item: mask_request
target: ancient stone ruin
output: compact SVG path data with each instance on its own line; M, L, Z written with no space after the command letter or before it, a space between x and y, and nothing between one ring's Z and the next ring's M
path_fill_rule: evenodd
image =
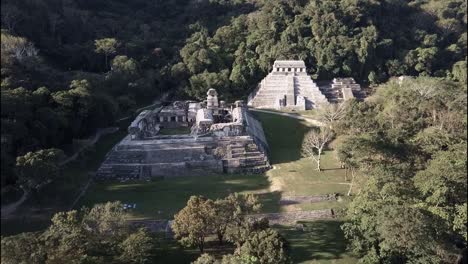
M327 100L315 83L307 73L304 61L300 60L275 60L272 71L265 77L254 91L248 96L248 106L259 108L269 108L280 109L285 108L299 110L306 110L321 107L319 105L328 104Z
M229 173L240 172L259 173L268 170L270 166L266 155L268 147L261 124L250 114L242 101L237 101L232 105L228 105L223 101L218 101L217 92L213 89L208 89L206 102L176 101L170 105L144 111L138 115L128 128L129 134L108 153L104 162L98 170L96 175L98 179L118 179L122 180L137 179L147 179L160 176L166 177L190 175L202 175L210 172L217 173ZM160 133L166 129L184 128L182 127L192 128L186 134L166 135Z
M365 98L366 94L359 84L357 84L353 78L334 78L333 81L322 81L316 84L307 73L304 61L300 60L275 60L272 71L263 79L255 90L248 96L248 106L258 108L284 109L297 110L306 110L318 108L322 105L330 103L337 103L354 98L361 100Z

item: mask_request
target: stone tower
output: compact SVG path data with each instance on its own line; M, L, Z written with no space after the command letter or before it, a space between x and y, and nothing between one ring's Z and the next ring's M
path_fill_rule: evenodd
M214 111L218 110L219 106L219 104L217 96L218 95L215 89L211 88L210 88L207 93L207 103L206 107L208 110L212 110Z

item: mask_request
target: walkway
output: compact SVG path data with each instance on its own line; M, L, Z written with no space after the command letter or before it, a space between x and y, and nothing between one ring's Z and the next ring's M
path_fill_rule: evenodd
M1 217L2 219L6 218L13 212L17 209L17 207L21 205L27 198L29 194L28 192L23 191L23 195L22 196L19 200L15 202L1 207Z
M295 224L299 221L309 221L321 219L329 219L334 218L334 212L330 209L321 209L323 210L296 211L276 213L254 214L249 215L246 217L259 219L263 218L267 218L270 224L291 225ZM129 220L128 222L133 225L142 226L153 232L171 232L170 225L171 221L166 219L155 220L149 219L143 220Z
M281 112L279 112L271 110L257 109L253 108L249 108L249 111L266 113L279 115L288 117L304 121L309 123L315 126L323 126L325 125L321 122L317 120L310 118L306 117L296 114Z

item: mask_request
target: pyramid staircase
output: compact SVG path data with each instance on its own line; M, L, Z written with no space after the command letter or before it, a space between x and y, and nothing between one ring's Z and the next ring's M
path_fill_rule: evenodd
M239 142L232 142L227 146L228 152L226 156L223 160L223 167L225 172L230 173L262 173L270 169L271 167L265 154L259 150L257 146L251 138L247 141Z
M260 83L257 89L249 96L248 103L249 106L257 108L280 108L279 100L286 98L286 107L300 108L305 110L318 107L323 104L327 104L328 102L326 98L319 89L310 76L303 74L298 74L282 75L269 73ZM306 98L306 105L300 105L297 99L298 96L302 96Z

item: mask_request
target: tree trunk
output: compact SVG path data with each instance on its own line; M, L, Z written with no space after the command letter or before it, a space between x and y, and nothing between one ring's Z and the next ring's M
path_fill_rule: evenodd
M108 69L108 57L106 53L105 58L105 67L106 65L105 71L109 70Z
M351 194L352 188L354 184L354 180L355 176L354 173L354 169L351 169L351 175L352 177L349 189L347 195L348 196L352 195Z
M321 159L320 155L318 155L317 164L317 169L318 171L322 171L321 168L321 162L320 157Z
M217 234L219 245L222 245L223 243L223 236L222 232L218 231Z
M348 180L347 175L348 171L347 167L344 167L345 171L345 182Z
M318 150L317 165L317 169L318 171L322 171L321 166L321 154L322 150L320 147Z
M201 253L204 253L204 239L202 239L201 241L200 239L198 246Z

